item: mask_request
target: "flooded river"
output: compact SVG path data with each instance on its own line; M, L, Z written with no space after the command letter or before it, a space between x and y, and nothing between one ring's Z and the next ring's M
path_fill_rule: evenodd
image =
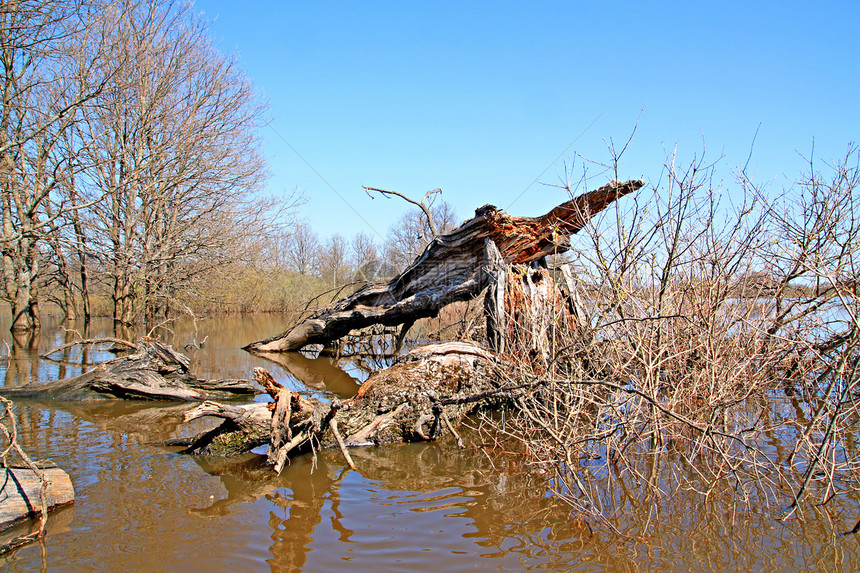
M615 530L582 520L548 494L546 483L523 456L489 448L473 434L464 435L470 446L460 451L449 442L360 449L351 452L359 471L349 471L339 453L327 452L297 458L277 477L257 453L230 460L185 456L151 443L202 429L179 427L186 405L118 402L87 404L53 404L22 401L15 402L21 442L31 456L51 459L70 474L76 491L76 504L52 514L46 540L0 557L0 569L12 571L222 571L518 571L791 570L860 571L858 536L837 535L858 517L856 501L832 506L829 517L837 526L820 519L782 521L752 508L742 515L725 511L718 496L703 507L699 499L672 498L656 510L632 506ZM365 375L354 363L342 369L326 359L311 360L296 356L279 364L240 351L242 345L284 329L282 317L252 316L199 321L197 332L190 323L174 323L162 337L189 356L198 375L222 378L249 377L253 367L262 366L290 388L320 397L352 395ZM53 355L63 364L39 359L38 354L76 337L48 319L37 339L12 340L6 316L0 322L3 343L0 373L6 387L79 374L80 350ZM95 322L86 336L114 336L111 324ZM84 356L87 361L111 358L105 351Z

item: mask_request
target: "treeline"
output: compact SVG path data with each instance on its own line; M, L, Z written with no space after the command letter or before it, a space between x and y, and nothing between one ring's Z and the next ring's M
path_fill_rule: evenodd
M272 198L263 193L267 172L258 130L267 122L267 106L235 60L218 50L205 22L188 3L151 0L1 0L0 7L0 149L2 300L10 305L13 331L38 329L40 303L51 300L71 319L109 313L117 323L156 322L191 308L270 309L284 304L273 292L293 279L315 292L358 278L376 279L409 257L426 237L420 218L413 217L381 246L365 234L349 240L337 235L322 242L307 226L290 224L300 199L295 194ZM434 212L444 221L451 214L441 201ZM280 284L270 282L280 272Z
M2 88L0 118L0 158L3 195L2 214L3 297L11 306L14 331L38 328L40 289L47 287L46 271L66 316L91 315L90 301L94 287L107 288L116 322L129 323L141 316L151 320L168 315L176 292L199 276L238 257L250 239L276 222L277 206L260 194L266 171L257 128L265 121L265 106L235 61L217 51L204 23L187 4L149 0L26 0L0 2L0 81Z
M239 260L210 275L204 289L186 289L184 293L190 307L210 312L301 312L312 298L319 304L324 304L357 288L365 283L383 281L397 275L421 253L436 233L448 232L460 223L450 205L442 200L427 207L433 222L432 230L427 217L418 207L408 210L395 220L384 236L374 231L360 231L349 237L338 233L322 238L305 221L298 221L265 237L253 259Z

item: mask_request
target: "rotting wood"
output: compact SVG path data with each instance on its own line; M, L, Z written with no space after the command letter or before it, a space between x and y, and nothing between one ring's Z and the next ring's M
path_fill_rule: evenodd
M218 428L189 440L186 452L225 455L235 454L269 443L269 460L279 472L291 455L305 451L311 447L339 448L350 464L349 447L436 439L464 416L476 409L498 401L498 385L499 378L494 373L501 358L473 344L453 342L421 347L400 358L391 367L371 375L353 398L328 403L292 392L280 385L262 368L254 368L254 377L273 398L274 402L227 407L207 401L186 414L186 421L207 415L225 419ZM470 401L464 398L483 393L480 400ZM289 409L279 405L288 401Z
M186 413L184 419L186 423L193 420L209 416L224 419L218 427L194 437L169 442L164 445L181 445L186 447L183 453L193 454L234 455L250 451L255 448L270 443L272 427L272 412L267 403L256 403L240 405L228 405L206 401Z
M577 323L564 294L556 284L551 273L538 265L507 265L499 259L497 270L500 284L488 290L503 319L493 322L497 327L509 323L517 328L499 328L495 335L500 345L509 349L505 354L494 353L472 343L450 342L419 347L396 359L392 366L374 373L363 383L352 398L327 402L303 396L284 387L262 368L254 368L254 378L274 400L268 405L257 404L227 408L207 402L189 413L188 420L210 414L226 419L220 426L193 441L187 452L223 455L236 454L264 444L269 444L268 460L279 473L292 456L316 447L339 447L350 468L354 466L349 450L354 447L401 442L436 440L444 431L453 436L460 448L463 443L455 428L456 422L477 409L498 407L502 403L516 404L516 398L541 382L529 382L512 386L506 373L518 360L550 361L556 328L573 329Z
M274 464L276 473L280 473L284 463L286 453L285 446L293 441L292 429L290 422L292 408L291 404L292 396L292 392L287 388L282 387L278 391L272 418L272 426L268 457L270 463Z
M569 249L569 236L583 228L589 219L619 198L643 187L644 181L632 180L624 182L615 181L560 205L541 217L514 217L489 204L477 209L474 217L449 233L436 237L410 266L390 282L368 285L328 307L316 312L290 329L276 336L249 344L244 348L251 351L270 352L296 351L310 344L325 344L338 339L352 330L378 324L393 326L428 317L436 316L441 308L453 302L475 298L490 283L492 270L499 266L494 247L505 264L524 264L542 259L548 255L562 253Z
M528 361L539 371L551 361L555 341L560 334L577 329L577 319L570 309L569 297L556 282L548 269L532 265L509 265L501 275L505 282L501 293L504 322L498 324L488 319L488 332L491 324L498 330L489 337L491 345L497 342L507 353Z
M557 334L577 328L578 305L572 299L573 279L562 271L562 286L557 285L545 262L545 256L569 249L569 235L582 228L591 217L618 198L643 186L643 181L613 182L565 203L539 218L512 217L489 205L477 210L474 218L447 235L436 237L418 259L397 278L386 284L370 285L314 314L282 335L250 345L247 349L259 352L280 352L300 349L311 343L331 344L352 330L376 324L404 325L397 343L416 319L433 315L450 302L474 298L486 289L484 307L487 318L487 338L495 353L470 343L454 342L424 346L398 358L392 366L373 373L350 399L329 403L301 395L279 385L266 370L255 368L254 377L272 398L273 404L226 408L207 402L189 413L188 419L212 414L226 419L220 426L193 441L187 452L218 454L240 453L240 447L269 444L268 460L279 473L290 456L316 447L339 447L349 466L354 467L348 448L365 445L435 440L446 430L463 446L454 423L479 408L495 407L504 402L516 404L522 392L530 391L530 383L506 387L505 365L524 359L550 364Z
M236 396L247 396L256 392L255 387L248 380L208 380L198 378L190 372L190 360L170 346L150 338L143 338L138 342L136 351L132 354L107 361L76 377L43 383L32 383L17 387L0 388L0 396L17 397L63 401L76 401L120 399L199 401L213 399L225 399Z

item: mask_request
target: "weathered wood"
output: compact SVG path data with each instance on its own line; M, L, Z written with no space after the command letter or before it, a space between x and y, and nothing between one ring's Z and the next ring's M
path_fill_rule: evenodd
M136 351L130 355L112 359L79 376L45 383L32 383L17 387L0 388L0 395L4 396L67 401L77 401L118 399L169 400L192 401L229 398L238 395L250 395L257 391L248 380L202 380L190 373L190 360L170 346L149 338L143 338L138 342Z
M558 288L545 264L545 256L569 249L569 235L582 228L590 217L618 198L643 186L642 181L615 182L563 204L539 218L512 217L489 205L478 210L475 217L451 233L435 238L421 256L401 275L389 283L368 286L324 309L277 337L249 345L250 350L269 353L296 350L312 343L330 343L354 329L377 324L404 324L404 332L416 319L433 315L450 302L474 298L488 286L485 301L490 344L498 351L513 354L513 358L551 362L556 328L568 331L577 325L565 294ZM255 368L254 376L274 400L273 404L232 407L206 402L188 414L187 419L208 415L226 419L219 427L194 440L188 453L227 454L269 443L268 460L279 473L290 455L314 447L338 447L353 468L348 447L436 439L444 429L456 436L454 422L478 408L498 405L499 401L515 398L499 365L508 359L470 343L452 342L421 347L396 360L392 366L372 374L351 399L327 403L292 392L278 384L266 370ZM517 391L528 391L524 384Z
M354 470L357 469L350 455L346 444L339 431L336 419L332 419L329 424L331 432L349 467Z
M645 181L622 182L615 181L556 207L541 217L513 217L491 205L478 208L474 217L450 233L436 237L408 268L390 282L368 285L332 305L313 314L292 328L276 336L249 344L245 349L262 352L281 352L298 350L310 344L325 344L346 335L350 330L378 324L393 326L436 315L442 308L450 303L475 298L490 283L497 260L493 245L505 263L525 264L555 253L562 253L569 249L569 235L582 229L591 217L619 198L642 187Z
M457 342L424 346L414 350L400 359L391 367L374 374L362 385L356 397L341 404L337 419L347 445L371 442L376 444L423 440L435 438L441 429L440 415L444 412L450 419L458 420L481 405L480 403L439 405L439 399L470 395L496 387L498 379L493 373L498 357L473 344Z
M499 399L489 390L498 389L499 378L494 373L499 357L473 344L454 342L421 347L398 359L394 365L369 377L353 398L329 403L299 395L281 386L263 368L255 368L255 378L276 401L272 403L229 407L208 401L186 414L186 421L209 415L226 419L221 426L194 439L186 452L225 455L237 454L266 443L270 444L269 459L278 471L291 455L315 447L340 447L346 458L349 447L436 439L444 429L476 409ZM479 401L462 399L482 392L486 394Z
M576 317L571 313L568 298L556 282L548 269L533 265L511 265L505 271L504 308L505 324L498 336L503 341L505 352L516 357L520 360L527 360L539 371L551 361L555 341L559 336L574 330L577 325Z
M218 427L186 440L177 440L168 445L180 445L187 446L183 453L196 454L227 455L237 455L269 443L272 425L272 412L266 403L255 403L243 405L228 405L207 401L186 413L185 422L209 416L225 420Z
M41 512L40 492L41 482L35 471L27 468L0 468L0 530L4 530L21 521L39 516ZM46 492L48 510L74 503L74 490L71 480L66 472L59 468L50 467L42 469L48 481L48 486Z
M489 265L487 271L488 284L484 300L484 312L486 317L487 341L490 349L498 353L505 353L505 333L507 329L507 320L505 308L505 292L507 272L507 266L493 243L488 250Z
M287 388L281 387L277 395L276 404L272 417L272 425L268 459L275 467L276 473L279 473L283 467L288 451L285 447L292 442L293 437L290 422L292 411L291 400L292 402L292 392Z

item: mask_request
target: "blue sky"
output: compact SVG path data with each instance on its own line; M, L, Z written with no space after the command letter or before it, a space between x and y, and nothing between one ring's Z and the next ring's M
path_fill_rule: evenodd
M361 185L393 189L418 197L438 186L463 220L479 206L490 202L516 215L540 215L567 198L565 192L542 184L558 184L566 162L581 156L598 163L608 159L604 140L625 141L639 119L638 131L621 164L620 177L657 182L667 154L676 146L683 162L703 153L717 161L730 188L733 170L745 163L755 137L751 166L758 180L782 189L801 171L815 141L815 157L825 160L837 159L860 134L860 2L660 2L248 2L195 0L195 6L209 21L223 51L237 53L246 70L271 103L272 125L263 131L271 167L270 192L282 193L299 186L309 199L301 212L322 237L337 232L350 236L361 230L384 235L405 206L400 200L369 199ZM587 167L594 187L612 178L597 164Z

